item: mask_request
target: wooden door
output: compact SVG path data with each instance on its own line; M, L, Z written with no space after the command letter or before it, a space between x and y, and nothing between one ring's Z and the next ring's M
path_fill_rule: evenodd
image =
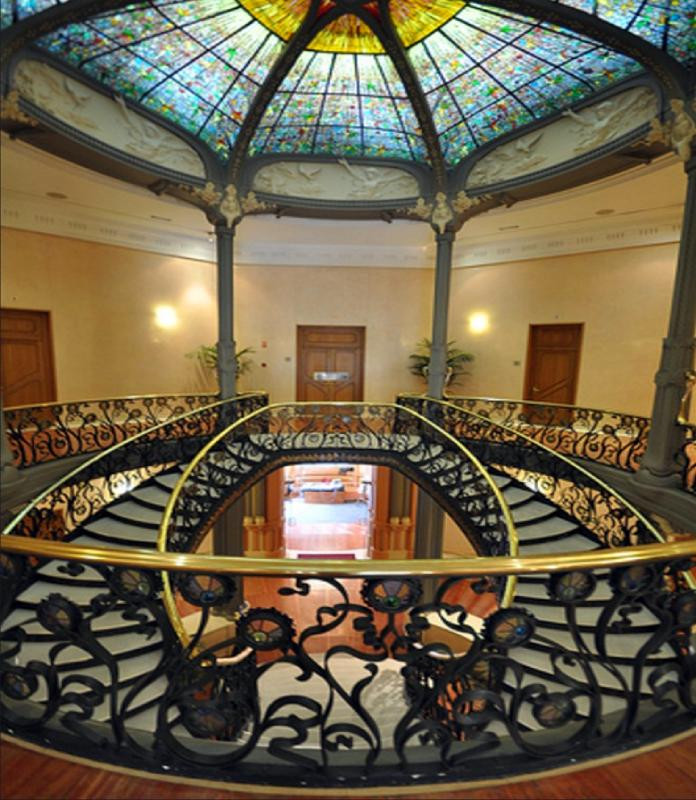
M1 309L0 314L0 327L1 333L0 344L2 399L3 405L7 407L55 401L56 397L55 378L49 312L8 309Z
M361 401L363 397L365 328L361 326L298 326L297 339L297 401L342 402Z
M553 325L530 325L524 399L542 403L571 405L575 404L583 329L583 324L557 324Z

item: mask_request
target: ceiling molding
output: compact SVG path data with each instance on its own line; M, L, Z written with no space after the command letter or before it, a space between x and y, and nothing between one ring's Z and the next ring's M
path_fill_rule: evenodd
M214 243L205 231L154 220L141 224L134 220L67 201L57 201L14 190L5 190L2 211L2 224L7 227L209 262L215 259ZM681 209L673 208L657 213L650 211L615 216L606 221L586 219L572 226L543 231L532 235L508 234L477 238L460 235L456 245L453 267L460 268L570 254L678 242L681 229ZM428 268L434 264L434 246L380 246L360 244L320 244L262 241L245 241L243 224L236 239L235 261L240 265L354 267Z
M659 213L648 211L619 215L606 222L586 219L574 225L530 235L501 234L495 237L458 237L452 265L455 269L550 257L680 242L682 219L681 208L672 208Z

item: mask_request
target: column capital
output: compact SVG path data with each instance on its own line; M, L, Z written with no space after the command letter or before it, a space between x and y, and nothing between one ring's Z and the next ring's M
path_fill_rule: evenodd
M230 226L223 222L217 222L214 227L216 236L219 238L234 238L236 231L236 225Z
M447 230L443 232L436 230L435 233L435 240L437 244L446 243L453 243L456 238L456 233L453 231Z

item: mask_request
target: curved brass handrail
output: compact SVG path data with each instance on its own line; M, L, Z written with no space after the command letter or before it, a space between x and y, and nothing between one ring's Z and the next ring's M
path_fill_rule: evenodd
M164 512L157 541L157 550L166 551L166 537L174 507L185 484L195 468L219 442L238 428L259 416L279 408L296 407L334 407L338 408L367 407L390 408L401 412L406 411L413 417L424 423L446 439L466 456L469 461L474 465L497 499L507 529L509 546L512 556L518 553L518 538L511 512L499 488L482 463L470 450L453 436L419 413L395 403L368 404L363 402L333 402L302 402L270 404L238 420L213 438L202 448L190 462L173 488Z
M264 396L266 392L255 391L244 393L192 410L166 421L145 429L119 443L97 453L91 458L83 462L40 493L30 504L26 506L13 518L9 522L2 531L1 535L9 535L13 528L20 523L23 518L32 511L45 499L52 493L78 476L82 471L121 448L129 445L141 437L150 436L152 432L176 423L192 415L201 413L241 399L256 396Z
M473 417L487 424L507 431L523 439L529 443L548 452L551 456L568 464L571 468L580 472L597 485L620 501L648 530L658 542L662 543L666 541L660 532L631 502L627 500L612 487L594 474L563 454L558 452L529 436L510 426L499 423L475 412L464 409L451 402L418 394L416 397L454 409L459 412Z
M331 576L349 578L367 578L391 575L471 577L485 575L515 575L539 573L553 573L625 566L669 560L696 559L696 538L677 542L524 557L502 556L455 559L351 560L309 560L220 556L165 552L148 550L77 546L62 542L12 535L0 536L0 550L10 553L104 565L182 572L299 577Z
M166 552L167 535L174 509L185 484L196 467L212 448L236 429L258 416L278 408L297 407L365 407L366 403L314 402L271 404L237 421L208 442L191 461L174 486L161 521L157 545L158 552ZM444 437L467 457L487 483L495 496L501 510L508 534L510 552L515 557L518 552L518 538L511 512L500 490L479 459L454 437L417 412L394 403L377 405L381 408L390 408L402 412L406 409L412 417L423 422ZM164 587L163 598L165 609L181 641L186 645L189 639L178 612L168 573L162 572L162 578ZM516 591L516 578L512 575L507 581L501 601L502 606L509 606Z

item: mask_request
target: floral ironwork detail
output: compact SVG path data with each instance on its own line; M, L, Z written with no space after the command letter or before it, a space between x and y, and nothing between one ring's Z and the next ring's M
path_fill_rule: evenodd
M185 600L193 605L201 607L212 607L226 604L235 594L235 584L233 580L227 577L204 574L185 574L177 577L175 584Z
M364 582L361 591L361 595L366 604L377 611L388 613L400 613L415 605L422 595L422 587L419 580L411 578L396 578L368 580Z
M238 634L242 642L256 651L287 650L295 634L292 620L285 614L273 608L255 608L249 610L241 616L237 624Z
M561 603L573 604L585 600L592 595L596 586L596 579L592 573L583 571L571 571L573 572L561 573L552 576L549 582L549 596Z
M80 610L76 605L63 596L57 593L52 593L48 598L41 601L37 610L37 617L40 624L49 631L53 633L67 633L76 631L82 618Z
M508 648L516 647L525 643L534 635L535 625L533 617L523 609L513 608L498 610L486 621L485 636L489 641L499 647Z

